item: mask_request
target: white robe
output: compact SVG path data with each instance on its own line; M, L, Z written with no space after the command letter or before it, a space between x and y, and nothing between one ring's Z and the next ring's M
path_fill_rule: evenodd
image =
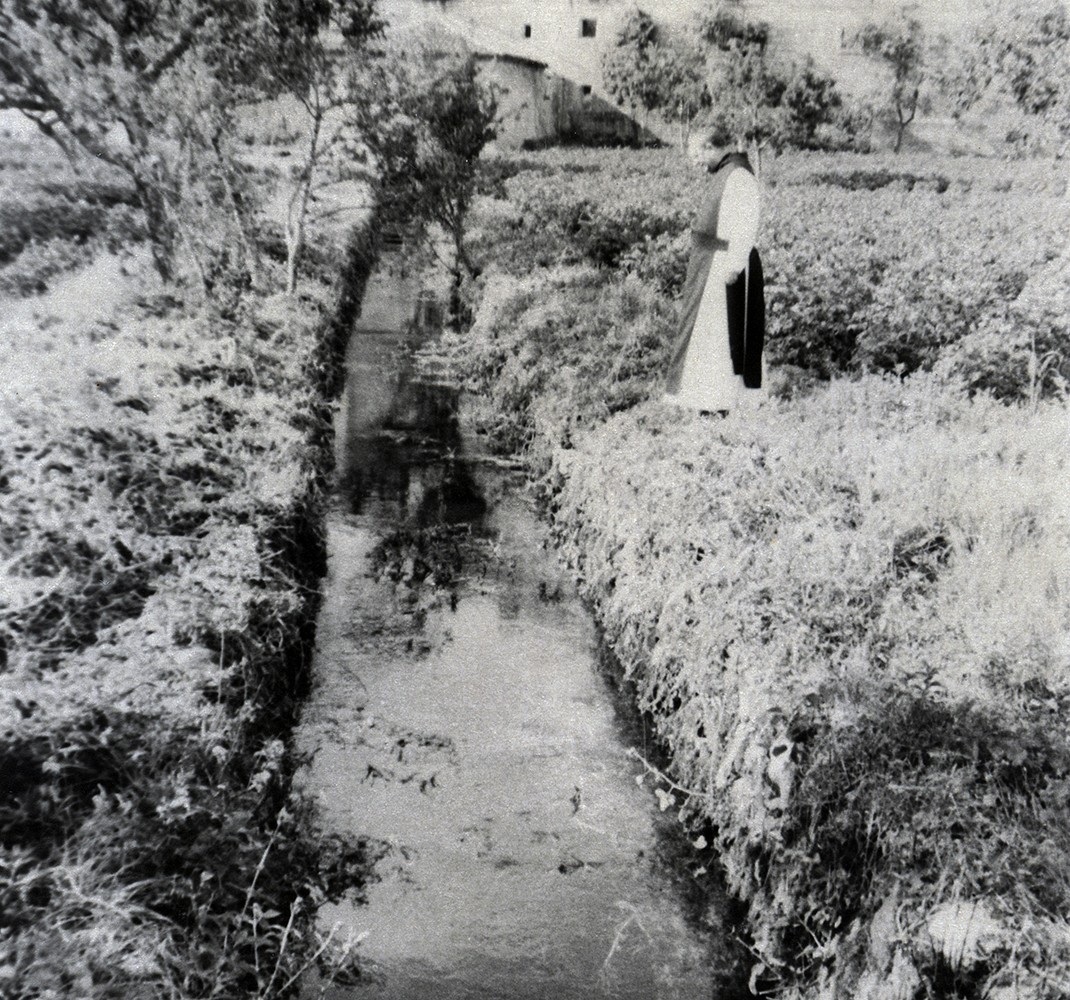
M687 350L679 393L670 398L679 405L707 411L733 410L739 406L744 390L742 378L734 373L729 344L726 287L745 267L756 240L759 223L759 188L756 178L748 170L736 169L728 178L718 211L717 238L728 243L728 248L714 252L695 323Z

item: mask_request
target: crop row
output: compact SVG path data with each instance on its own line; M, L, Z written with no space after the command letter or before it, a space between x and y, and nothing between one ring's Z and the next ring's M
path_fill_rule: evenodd
M768 166L759 246L766 264L770 359L823 380L843 372L929 370L942 361L972 385L1014 397L1032 390L1024 376L1031 352L1047 359L1042 390L1055 392L1070 373L1066 323L1039 302L1027 310L1014 306L1021 291L1064 250L1070 210L1060 172L1047 165L950 160L893 174L888 164L838 156L785 158ZM703 176L665 153L639 153L634 164L620 151L596 160L572 153L531 161L497 187L507 198L487 201L472 241L498 269L521 276L554 264L587 263L634 273L669 297L682 283L689 247L688 228L703 192ZM891 175L912 179L869 186L856 182L859 177L881 180ZM1018 384L1006 378L1007 358L1023 378ZM945 171L960 180L946 183Z

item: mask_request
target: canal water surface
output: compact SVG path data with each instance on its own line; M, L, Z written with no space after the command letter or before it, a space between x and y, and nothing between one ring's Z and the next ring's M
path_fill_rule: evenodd
M720 902L696 894L695 861L671 814L636 780L642 769L627 751L643 745L643 730L600 659L594 625L546 541L521 480L485 459L459 429L457 390L414 374L410 350L429 334L412 322L420 311L408 282L383 272L370 284L363 316L347 350L348 384L338 420L338 488L329 527L330 571L319 625L314 688L299 730L299 745L313 755L304 783L321 801L326 827L374 839L383 851L364 903L324 906L320 920L361 936L362 980L327 992L335 1000L524 1000L705 998L734 996Z

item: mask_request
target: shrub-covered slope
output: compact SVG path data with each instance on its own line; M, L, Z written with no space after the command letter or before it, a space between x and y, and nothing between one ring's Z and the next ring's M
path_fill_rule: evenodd
M651 404L613 419L573 449L559 452L556 525L608 637L669 748L682 816L698 833L714 830L731 889L749 904L750 930L767 985L782 977L844 997L993 996L1017 983L1028 996L1061 996L1050 977L1070 970L1070 943L1063 918L1070 903L1070 741L1070 691L1065 594L1070 578L1065 412L1054 406L1033 414L933 397L933 385L867 381L814 394L805 401L714 424Z
M531 158L483 208L481 238L491 261L475 326L455 350L487 406L480 423L507 447L526 447L545 478L555 528L617 653L671 753L661 792L672 794L684 822L717 848L732 890L746 902L757 989L795 996L883 1000L929 997L1062 998L1070 988L1070 796L1068 621L1065 596L1070 579L1065 408L1036 397L1059 394L1069 349L1066 313L1040 287L1065 238L1045 221L1020 239L1040 204L1065 213L1062 184L1046 165L898 164L844 157L806 158L774 164L761 243L770 271L771 352L777 396L721 422L681 413L658 399L673 324L671 299L687 240L662 219L668 206L686 228L682 173L651 153L593 165L570 154ZM873 364L890 373L812 381ZM904 345L925 352L916 365L897 357ZM986 388L1031 405L1007 405L977 390ZM892 371L931 369L904 380Z

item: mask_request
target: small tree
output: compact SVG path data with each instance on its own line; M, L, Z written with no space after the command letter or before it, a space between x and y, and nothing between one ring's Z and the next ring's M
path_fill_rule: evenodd
M461 290L465 277L477 277L480 269L470 257L465 242L468 213L477 189L480 153L496 135L497 104L493 93L480 83L475 60L469 55L435 46L380 60L364 78L360 90L365 96L354 117L360 136L374 157L381 217L387 224L415 224L419 230L438 226L450 246L450 257L443 261L451 276L450 316L455 329L463 323Z
M659 29L648 13L635 7L619 28L613 45L603 54L602 75L606 89L619 105L630 109L634 121L640 109L647 113L658 107L663 95L658 62ZM639 137L639 126L636 122L636 142Z
M734 140L745 142L755 154L756 166L760 166L763 150L768 144L779 145L786 141L789 131L789 113L781 103L788 86L785 74L770 62L762 46L735 41L716 58L709 83L712 105L712 123L715 139L724 144Z
M710 106L710 97L707 85L705 58L699 49L680 40L673 40L655 47L652 63L652 75L657 89L656 108L669 121L677 122L680 127L681 150L686 153L689 145L692 127L697 117Z
M889 104L895 115L896 128L895 153L900 151L906 130L916 117L919 107L922 86L926 71L926 57L923 30L919 21L900 10L892 17L880 23L868 23L857 33L857 43L863 52L883 62L891 71L891 88L887 96Z
M643 10L635 8L618 31L615 45L603 55L603 79L607 89L620 106L629 106L633 119L640 108L645 113L658 112L668 121L679 123L682 149L686 150L692 125L697 115L709 103L705 82L705 62L703 52L679 38L668 37Z
M354 71L369 54L369 44L382 35L384 25L375 12L373 0L270 0L268 8L268 32L266 80L276 94L288 93L296 99L307 115L306 147L295 173L293 188L288 201L285 234L287 256L285 285L291 295L296 289L299 264L305 248L310 209L316 188L332 178L330 169L339 167L335 155L348 139L364 97L359 86L354 85Z
M795 67L782 96L782 105L786 113L786 130L785 139L792 145L800 148L815 149L825 148L828 141L827 132L832 127L846 124L847 115L845 111L842 97L833 78L817 67L812 58L807 58L805 62Z

